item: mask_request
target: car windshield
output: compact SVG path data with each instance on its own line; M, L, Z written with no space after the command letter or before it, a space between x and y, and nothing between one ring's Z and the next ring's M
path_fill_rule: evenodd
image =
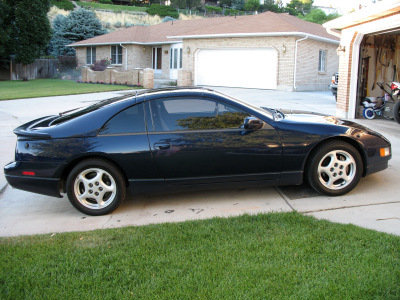
M123 96L122 96L104 100L95 103L86 107L73 109L60 113L58 118L54 120L51 124L52 125L58 124L77 117L96 110L109 104L111 104L121 100L124 100L132 96L135 96L135 94L128 94Z

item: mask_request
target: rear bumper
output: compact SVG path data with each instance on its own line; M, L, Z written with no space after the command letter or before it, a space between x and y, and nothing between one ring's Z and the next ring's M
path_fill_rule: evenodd
M4 173L7 181L12 187L23 190L35 193L51 196L58 197L62 197L60 193L60 178L48 178L32 176L22 175L16 175L19 168L19 164L13 161L4 167Z

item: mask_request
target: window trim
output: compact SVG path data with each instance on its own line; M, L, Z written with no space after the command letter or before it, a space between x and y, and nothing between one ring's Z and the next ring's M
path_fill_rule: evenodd
M90 46L86 47L86 65L93 65L96 61L96 46ZM90 52L90 62L88 62L88 52ZM94 56L93 54L94 51Z
M327 50L325 49L320 49L319 51L318 68L318 72L323 74L327 72Z
M113 45L110 47L110 51L111 65L118 66L122 66L123 62L123 49L121 45ZM114 63L112 62L113 52L113 48L114 46L116 50L115 51L116 63ZM119 63L118 59L119 53L118 49L121 48L121 62Z

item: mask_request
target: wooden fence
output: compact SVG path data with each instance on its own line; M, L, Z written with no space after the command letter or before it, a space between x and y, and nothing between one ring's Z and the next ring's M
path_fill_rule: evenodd
M13 60L10 64L10 74L11 80L20 80L26 78L29 80L40 78L50 78L54 77L57 73L58 59L36 59L33 63L25 66L21 64L16 64Z

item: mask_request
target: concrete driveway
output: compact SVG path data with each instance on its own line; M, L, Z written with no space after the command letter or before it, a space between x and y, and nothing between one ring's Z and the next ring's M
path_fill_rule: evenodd
M296 210L304 214L343 223L349 223L377 230L400 235L400 203L398 182L400 182L400 159L398 154L400 150L400 128L398 124L382 120L367 121L357 120L382 133L391 140L393 148L393 157L387 170L362 179L358 186L349 194L339 197L320 196L306 186L294 187L267 187L179 193L164 195L153 195L130 197L112 214L99 217L92 217L82 214L72 207L66 197L59 199L20 191L7 186L1 168L0 179L0 236L89 230L116 227L209 218L217 216L227 217L247 213L251 214L278 211L289 211ZM92 102L127 93L127 91L6 101L0 101L0 165L4 165L13 159L16 138L11 131L17 126L38 117L56 113L80 106L87 105ZM261 90L216 88L221 91L259 106L308 110L331 114L335 114L335 101L329 92L317 92L295 93Z

